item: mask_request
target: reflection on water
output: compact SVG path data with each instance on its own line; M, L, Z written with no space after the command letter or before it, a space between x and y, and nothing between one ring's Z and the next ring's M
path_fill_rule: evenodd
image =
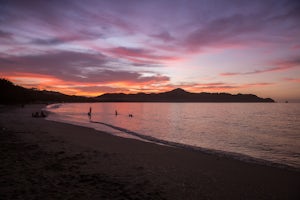
M90 123L88 117L89 107L92 107L92 120L109 124L117 127L124 128L133 132L167 141L205 148L238 153L254 157L279 163L286 164L300 168L300 108L299 104L259 103L149 103L73 103L71 104L63 104L55 108L49 108L50 111L56 113L50 118L60 121L72 122L80 125L87 126L106 131L122 136L127 134L100 124ZM114 115L116 110L119 115ZM134 117L129 117L130 113Z

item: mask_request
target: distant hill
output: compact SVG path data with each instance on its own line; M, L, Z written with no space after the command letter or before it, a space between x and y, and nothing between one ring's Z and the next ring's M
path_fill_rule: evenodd
M15 104L34 103L38 103L65 102L84 102L95 101L95 99L91 98L84 97L78 96L73 96L67 95L57 92L42 90L33 89L29 89L19 86L15 85L11 82L5 79L0 79L0 104Z
M226 93L194 93L188 92L180 88L175 89L171 91L160 93L153 93L149 94L143 93L132 94L116 93L109 93L96 97L85 97L72 95L68 95L57 92L44 90L30 89L15 85L11 82L5 79L0 79L0 104L8 104L41 103L66 102L274 102L274 100L269 98L264 99L252 94L240 94L234 95Z
M234 95L227 93L194 93L188 92L180 88L178 88L171 91L160 93L153 93L149 94L143 93L132 94L116 93L112 93L104 94L95 98L99 101L106 102L274 102L274 100L269 98L260 98L255 95L251 94L238 94Z

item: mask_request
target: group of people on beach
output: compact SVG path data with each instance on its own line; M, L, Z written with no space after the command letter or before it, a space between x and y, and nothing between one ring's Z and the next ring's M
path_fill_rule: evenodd
M32 117L37 118L45 118L47 115L42 111L38 112L32 113Z
M92 107L90 107L89 110L88 114L89 120L91 120L92 114ZM119 114L117 110L115 110L115 116L118 116ZM133 117L133 114L129 114L128 117Z

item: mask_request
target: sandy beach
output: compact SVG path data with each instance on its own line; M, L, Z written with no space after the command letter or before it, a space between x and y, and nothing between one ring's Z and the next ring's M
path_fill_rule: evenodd
M104 132L78 126L50 121L40 118L32 118L31 113L41 110L45 105L27 105L23 108L19 107L0 107L0 199L134 199L246 199L300 199L300 171L283 169L239 161L231 158L208 154L187 149L164 146L136 140L117 137Z

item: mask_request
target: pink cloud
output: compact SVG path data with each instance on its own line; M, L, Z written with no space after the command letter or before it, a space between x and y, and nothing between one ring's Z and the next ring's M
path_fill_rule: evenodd
M269 86L274 84L274 83L260 82L258 83L253 83L245 84L241 85L241 88L248 87L254 87Z
M300 66L300 59L296 59L287 61L274 62L270 64L275 65L275 67L259 70L255 70L247 72L228 72L222 73L219 75L224 76L231 76L244 75L248 75L264 73L272 72L283 71L295 68Z
M283 66L279 67L275 67L261 70L256 70L247 72L237 73L230 72L226 73L222 73L219 75L224 76L228 76L245 75L258 74L262 73L271 72L282 71L290 69L294 67L295 66Z
M300 83L300 78L284 78L286 79L282 79L289 82L293 82Z
M300 44L299 45L295 45L291 48L294 50L296 50L300 49Z

